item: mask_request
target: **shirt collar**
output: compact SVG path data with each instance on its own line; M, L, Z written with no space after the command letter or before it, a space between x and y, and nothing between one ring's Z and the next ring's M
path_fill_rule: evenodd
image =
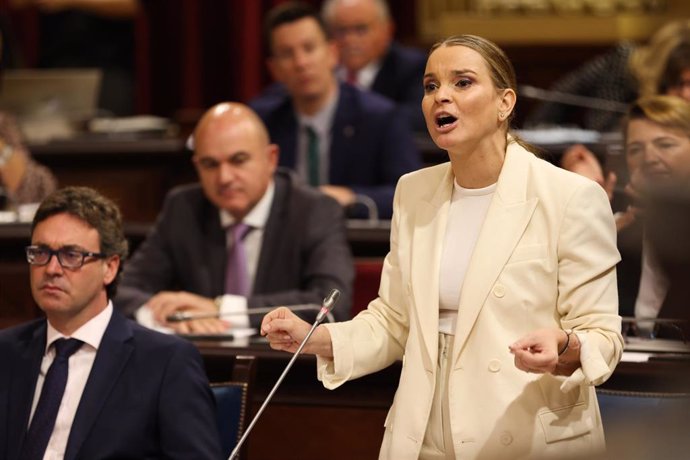
M369 90L372 86L377 74L381 67L381 60L376 60L371 62L361 69L360 70L357 75L358 86Z
M75 331L69 338L75 338L89 345L96 350L98 350L104 334L112 316L113 312L112 302L108 300L108 304L106 308ZM47 329L46 352L55 341L61 338L68 338L52 326L48 320Z
M330 98L321 110L313 115L309 116L298 113L296 114L301 126L308 126L313 128L319 137L323 137L327 135L331 127L337 105L337 103L339 96L339 87L337 84L331 98Z
M273 180L271 180L264 195L245 217L242 221L243 222L253 228L258 229L264 228L268 219L275 192L275 184ZM222 228L227 228L236 223L236 219L227 211L221 208L220 212L220 218Z

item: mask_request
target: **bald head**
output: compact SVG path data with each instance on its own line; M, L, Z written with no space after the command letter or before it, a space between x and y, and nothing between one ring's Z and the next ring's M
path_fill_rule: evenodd
M243 219L253 208L264 195L271 181L277 165L278 147L270 143L268 133L263 123L253 110L243 104L226 102L217 105L208 110L201 118L194 131L194 154L193 158L203 190L208 199L219 208L227 211L239 220Z
M244 104L233 102L224 102L211 107L200 119L194 131L195 146L198 137L217 130L233 129L234 130L243 130L248 129L257 137L257 141L268 145L270 142L268 133L265 126L262 121L254 111Z

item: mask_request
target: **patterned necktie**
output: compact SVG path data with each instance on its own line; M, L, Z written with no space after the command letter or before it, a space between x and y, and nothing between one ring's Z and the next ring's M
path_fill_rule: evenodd
M82 341L75 339L66 339L62 338L54 342L56 355L46 374L38 403L26 436L21 457L22 460L42 460L49 441L52 434L58 412L68 378L68 364L70 356L74 353L83 345Z
M311 127L307 126L306 129L308 141L308 151L307 149L308 156L307 160L308 172L308 181L311 186L317 186L320 184L319 151L319 141L316 131Z
M244 242L245 237L251 229L249 225L239 222L229 227L228 230L232 244L228 252L226 268L226 274L225 293L238 295L246 297L250 294L250 287L247 263L246 249Z

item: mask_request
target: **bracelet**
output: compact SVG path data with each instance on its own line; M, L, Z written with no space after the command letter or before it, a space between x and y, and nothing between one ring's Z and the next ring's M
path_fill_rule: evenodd
M562 349L558 352L558 356L560 356L564 354L567 350L569 345L570 339L570 337L573 331L570 329L566 329L568 330L563 330L564 333L566 333L566 342Z
M223 297L225 297L221 295L214 298L213 301L217 312L220 312L223 301Z

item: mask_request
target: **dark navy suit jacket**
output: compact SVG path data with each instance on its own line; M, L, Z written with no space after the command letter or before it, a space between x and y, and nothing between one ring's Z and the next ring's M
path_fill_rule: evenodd
M394 42L389 48L381 63L381 66L371 86L371 90L388 98L396 103L407 119L413 130L426 133L426 128L421 107L421 101L424 94L423 87L423 77L426 65L426 55L418 49L402 46Z
M222 455L216 426L214 402L198 351L187 341L151 331L136 324L114 311L97 353L70 432L64 460L134 459L157 458L182 459L221 459ZM0 459L18 460L29 421L33 397L46 342L46 320L42 319L0 331Z
M394 189L400 176L421 167L421 156L415 145L410 129L393 102L375 93L365 92L342 82L339 86L339 95L331 132L329 183L350 187L355 193L365 195L373 199L382 218L391 218ZM279 164L295 170L297 157L298 122L291 99L283 88L274 86L250 104L263 120L267 127L272 141L280 147Z

